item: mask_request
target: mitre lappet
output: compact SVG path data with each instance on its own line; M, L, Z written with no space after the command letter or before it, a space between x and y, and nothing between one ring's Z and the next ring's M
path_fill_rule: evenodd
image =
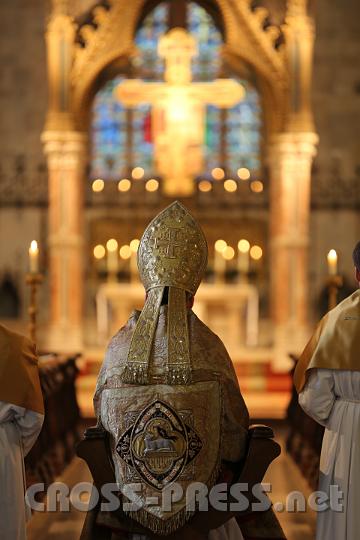
M233 365L221 340L202 323L191 309L191 301L199 286L207 266L207 243L202 230L184 206L175 202L159 214L145 230L138 249L138 266L141 279L146 291L146 302L141 312L135 310L126 325L111 339L99 377L94 402L98 421L110 435L111 449L120 496L123 503L130 498L136 506L122 508L129 516L157 534L166 535L180 528L197 510L193 485L200 482L209 489L216 483L222 461L238 462L245 456L248 422L248 413L241 395ZM177 490L176 502L164 506L164 495L175 483Z

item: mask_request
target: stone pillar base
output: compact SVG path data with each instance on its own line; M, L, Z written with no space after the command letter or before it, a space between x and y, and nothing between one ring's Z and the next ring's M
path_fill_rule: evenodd
M299 356L304 349L310 337L310 330L308 326L296 324L296 323L289 322L289 323L277 326L274 330L274 354L272 364L272 368L274 372L282 373L289 372L293 366L293 362L289 355L292 354Z

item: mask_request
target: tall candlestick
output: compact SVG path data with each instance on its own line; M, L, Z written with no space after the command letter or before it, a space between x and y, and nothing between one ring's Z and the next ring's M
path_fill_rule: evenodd
M224 240L220 239L215 242L214 249L214 263L215 283L222 283L225 281L226 261L221 253L227 248L227 244Z
M338 263L338 257L337 252L333 249L331 249L328 254L327 257L328 267L328 271L330 276L336 276L338 272L338 267L337 269Z
M249 251L250 253L250 242L245 239L241 239L238 243L238 256L237 267L239 275L240 281L246 281L249 271L250 263Z
M115 281L117 276L118 269L119 263L117 249L118 251L118 242L114 239L109 239L106 245L107 251L107 263L108 279L111 281Z
M338 302L338 293L343 284L343 280L342 277L336 274L337 275L330 275L328 278L328 304L329 310L335 308Z
M29 335L32 342L36 344L37 338L37 290L38 286L42 283L43 279L42 275L39 274L38 271L33 271L26 276L26 282L30 289L30 300L28 309L29 319Z
M30 273L33 274L38 274L39 272L39 251L38 244L36 240L33 240L30 245L29 250L29 265Z
M94 247L93 252L94 257L97 263L96 265L97 269L99 272L103 269L104 269L105 264L106 264L104 260L105 259L106 251L105 247L101 244L99 244Z
M226 261L221 252L215 251L214 261L215 283L224 283L225 279L226 263Z
M121 246L119 253L120 255L121 260L125 262L125 266L128 266L129 262L131 263L132 250L131 250L130 246L126 244L126 245ZM127 270L126 267L125 270ZM131 275L130 278L131 280Z
M227 246L223 252L222 251L222 255L225 261L225 273L226 271L226 267L228 263L233 260L235 255L235 251L231 246Z

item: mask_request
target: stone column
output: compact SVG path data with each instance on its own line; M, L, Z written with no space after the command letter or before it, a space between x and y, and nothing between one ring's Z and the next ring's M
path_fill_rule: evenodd
M50 273L51 315L47 346L51 351L73 352L80 351L83 345L82 334L83 315L82 311L83 297L83 190L84 157L86 153L86 134L74 131L46 131L41 135L48 164L49 186L49 269Z
M313 21L308 14L307 6L308 0L287 0L287 9L283 30L285 37L285 59L289 75L287 100L285 104L284 132L272 136L269 146L269 160L271 185L270 192L271 280L271 304L275 343L274 368L284 372L292 365L287 355L291 352L297 354L301 352L307 340L309 331L308 324L308 258L311 178L311 167L316 151L318 139L314 126L311 102L313 47L315 34Z
M311 167L318 138L312 131L303 133L284 133L274 136L269 149L269 161L271 181L270 204L271 272L271 304L275 343L274 368L284 372L291 364L287 356L289 352L299 353L304 346L308 333L308 258L310 203Z

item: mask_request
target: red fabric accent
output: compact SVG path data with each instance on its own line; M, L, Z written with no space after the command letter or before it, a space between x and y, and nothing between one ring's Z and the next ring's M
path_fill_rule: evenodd
M149 111L146 116L143 123L143 132L144 142L151 143L153 142L152 131L152 115L151 111Z

